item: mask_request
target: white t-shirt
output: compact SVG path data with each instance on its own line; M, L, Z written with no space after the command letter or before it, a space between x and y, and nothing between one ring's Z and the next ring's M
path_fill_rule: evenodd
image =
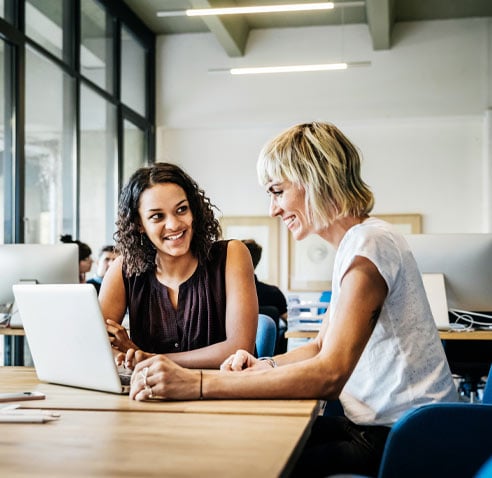
M366 257L375 265L387 284L388 293L375 327L358 363L340 395L340 399L347 417L356 424L375 425L392 425L406 410L426 403L458 400L457 392L429 305L419 270L408 245L403 236L390 224L375 218L369 218L359 225L354 226L346 233L339 246L334 265L330 311L330 320L333 320L341 285L340 281L356 256Z

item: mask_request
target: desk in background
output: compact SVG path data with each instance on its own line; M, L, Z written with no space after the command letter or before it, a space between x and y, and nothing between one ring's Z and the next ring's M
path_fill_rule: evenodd
M135 402L126 396L43 383L37 380L34 369L25 367L0 367L0 380L2 392L42 390L47 396L46 400L18 402L23 408L41 408L60 411L61 419L43 424L1 424L2 438L0 445L0 462L4 476L95 477L125 476L130 477L228 477L249 478L253 476L268 478L288 476L309 434L311 425L319 411L319 402L315 400L205 400L193 402Z
M476 330L472 331L439 331L440 338L443 340L492 340L492 330ZM294 338L298 339L301 338L313 338L317 336L317 331L306 331L286 330L285 337L289 339Z

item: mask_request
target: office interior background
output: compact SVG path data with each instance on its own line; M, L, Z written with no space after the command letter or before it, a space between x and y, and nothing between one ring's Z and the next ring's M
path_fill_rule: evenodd
M470 17L414 21L397 21L393 24L388 47L375 49L368 22L352 23L338 24L284 28L251 29L242 56L231 56L215 34L211 32L157 35L156 51L156 155L158 160L178 162L195 177L226 216L267 215L269 199L256 180L255 165L259 150L268 139L295 123L315 120L330 121L339 126L363 153L363 173L376 196L375 213L384 214L414 213L422 215L422 231L429 233L467 232L490 232L492 228L492 4L485 2L464 2L469 6L482 7L480 18L477 7ZM337 71L243 76L215 73L208 70L233 67L337 62L341 61L371 61L371 66ZM288 244L286 227L280 226L280 288L288 290ZM377 1L366 5L391 5L397 10L409 5L446 6L458 12L461 2ZM153 15L152 22L158 26L160 20ZM345 17L356 14L347 8ZM136 8L140 2L128 0ZM162 2L145 2L156 6Z
M101 245L112 241L118 191L134 169L153 160L177 162L195 178L225 216L268 216L268 197L256 180L255 165L259 150L268 139L295 123L316 120L332 122L339 126L362 151L364 176L376 195L375 214L421 214L423 232L487 232L492 230L492 13L489 1L467 2L478 7L455 17L391 22L388 46L375 48L367 20L352 22L348 8L345 20L332 23L275 28L251 29L240 54L228 52L215 33L201 27L192 32L175 33L159 28L155 10L174 8L184 2L80 0L4 0L0 2L1 66L2 151L0 173L0 240L4 242L57 242L61 234L69 233L90 245L95 254ZM277 64L341 62L370 62L370 66L337 71L247 76L234 76L212 69ZM280 270L278 285L287 293L288 256L287 233L281 225L278 258ZM367 6L382 5L399 12L408 1L367 1ZM432 1L432 5L460 3Z

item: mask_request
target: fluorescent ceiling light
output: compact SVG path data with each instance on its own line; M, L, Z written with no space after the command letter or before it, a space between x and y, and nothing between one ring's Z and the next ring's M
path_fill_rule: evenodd
M240 14L265 13L301 11L322 10L334 9L334 4L331 2L326 3L295 4L285 5L275 5L253 6L240 7L220 8L198 9L194 9L186 10L186 16L193 16L219 15Z
M208 71L214 73L219 72L228 72L232 75L242 75L265 74L285 73L306 72L331 71L334 70L343 70L354 67L370 66L371 62L367 61L362 62L348 62L317 64L295 65L274 66L252 67L235 68L225 69L218 69L210 70Z
M159 11L155 14L159 17L182 16L194 16L227 15L241 14L268 13L288 12L311 11L329 10L338 7L356 7L365 5L365 1L355 1L336 4L332 2L304 3L298 4L268 5L237 7L211 8L199 9L193 9L170 11Z

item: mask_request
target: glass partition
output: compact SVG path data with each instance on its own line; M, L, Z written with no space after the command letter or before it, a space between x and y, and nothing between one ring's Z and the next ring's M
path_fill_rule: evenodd
M64 8L65 2L62 0L26 0L25 5L25 23L26 35L55 56L61 59L63 58L64 30L63 31Z
M145 132L136 126L135 124L128 120L124 120L124 135L123 144L124 148L123 155L123 175L122 180L124 185L135 170L147 164L147 152L145 136Z
M116 133L116 108L90 89L83 86L81 90L80 153L80 198L79 215L80 237L92 247L95 253L103 245L113 243L113 236L117 205L117 172L116 168L117 160L116 144L114 140Z
M25 137L25 208L24 231L26 243L56 243L62 233L74 234L74 167L73 163L74 137L74 80L67 75L57 66L45 58L28 48L26 54L26 114Z
M121 36L121 101L143 116L147 114L146 100L147 94L146 80L147 62L147 56L146 51L127 29L123 26Z
M113 67L112 63L113 53L113 21L102 7L96 2L92 0L84 0L81 4L81 33L80 60L81 74L103 89L111 93L113 92Z

